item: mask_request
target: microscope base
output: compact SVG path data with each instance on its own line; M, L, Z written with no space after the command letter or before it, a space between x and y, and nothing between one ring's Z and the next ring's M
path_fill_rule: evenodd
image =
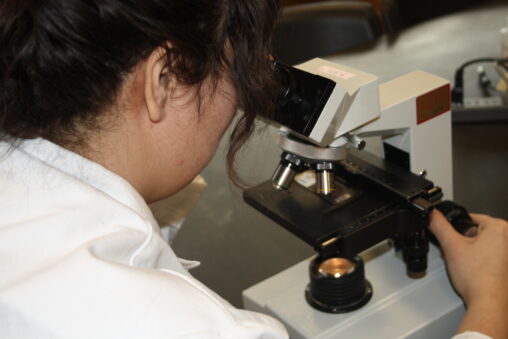
M413 339L428 338L448 338L452 337L464 314L463 303L451 288L438 248L431 246L428 259L428 268L426 276L420 279L412 279L407 277L404 264L389 245L385 242L361 254L365 261L367 279L372 283L374 291L372 300L361 309L346 314L330 314L314 310L305 300L304 291L309 279L308 270L311 258L303 261L242 292L245 308L270 315L280 320L286 327L292 339L309 338L391 338L409 338Z

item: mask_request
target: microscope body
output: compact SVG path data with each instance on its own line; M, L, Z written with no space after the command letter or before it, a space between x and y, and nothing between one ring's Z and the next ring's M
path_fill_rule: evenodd
M286 98L282 100L281 107L269 123L279 127L284 136L295 137L312 145L315 151L311 156L317 158L319 149L323 151L346 149L351 146L358 147L358 138L380 137L382 139L367 144L369 151L416 174L425 174L441 187L447 199L451 199L453 194L452 179L451 120L450 85L447 80L421 71L415 71L380 85L376 76L321 59L316 58L295 67L307 74L330 80L327 84L309 86L310 90L303 88L309 80L301 75L295 81L300 85L288 84L288 92L292 90L295 94L286 94ZM297 153L309 152L293 148L290 152ZM279 140L280 147L286 152L285 144Z
M444 197L452 199L452 174L450 88L447 80L417 71L380 85L374 76L319 59L315 59L296 67L306 72L329 80L314 98L316 111L306 107L307 115L303 121L297 121L301 115L287 117L302 101L291 97L272 122L281 129L279 144L283 151L281 163L272 182L268 181L245 191L244 198L246 202L313 247L321 260L338 257L354 260L358 254L366 260L367 291L355 307L323 307L320 302L312 302L312 282L299 291L309 279L301 263L245 291L244 300L246 308L271 314L285 323L293 338L331 338L341 335L345 337L402 337L423 338L430 334L451 335L463 312L462 303L450 288L443 265L435 248L429 244L426 228L430 211ZM400 320L407 311L419 314L402 326ZM417 280L405 276L404 272L428 276ZM351 312L344 314L329 314L321 312ZM305 174L307 170L315 171L316 176ZM425 299L415 302L416 295ZM423 302L426 312L419 309ZM284 190L275 190L273 184Z

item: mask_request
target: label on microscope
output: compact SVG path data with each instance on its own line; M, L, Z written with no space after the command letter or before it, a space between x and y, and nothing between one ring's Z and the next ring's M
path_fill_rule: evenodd
M317 69L321 72L331 76L337 77L342 79L347 80L356 76L355 74L334 67L326 66L322 66Z
M451 108L451 96L450 85L448 84L427 93L416 98L416 102L417 124L420 124L432 119L450 110Z

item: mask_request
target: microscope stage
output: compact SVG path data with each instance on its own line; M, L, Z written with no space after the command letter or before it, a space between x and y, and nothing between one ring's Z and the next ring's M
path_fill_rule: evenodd
M269 180L244 192L244 201L313 247L319 252L334 241L341 251L349 255L354 255L396 234L404 227L411 227L421 221L412 219L408 222L400 217L400 211L408 208L408 202L415 196L432 187L432 183L407 171L368 154L361 154L361 159L359 155L349 155L346 166L353 167L356 173L352 174L344 170L338 172L336 185L340 188L345 183L352 198L337 203L332 200L294 182L289 191L276 191Z

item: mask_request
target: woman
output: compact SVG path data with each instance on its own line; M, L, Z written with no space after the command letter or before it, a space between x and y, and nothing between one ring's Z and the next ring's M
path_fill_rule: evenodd
M288 335L277 321L262 315L235 309L189 275L187 269L192 263L179 260L159 235L159 229L146 204L174 194L190 182L210 160L224 131L240 107L242 112L232 136L228 160L231 176L234 155L251 131L255 117L270 112L274 102L274 75L268 58L271 34L278 10L277 0L124 0L58 0L36 1L3 0L0 4L0 120L2 135L0 171L0 268L0 338L157 338L180 337L205 338L284 338ZM447 226L445 222L434 222L436 234ZM451 247L445 250L447 258L453 257Z
M214 338L286 337L285 331L279 323L269 317L235 309L188 274L185 262L180 261L159 235L159 229L146 204L173 194L189 183L210 160L224 131L240 106L244 112L231 139L230 164L235 152L251 130L254 118L272 105L272 68L268 59L271 31L279 8L275 0L242 1L166 0L121 1L70 0L31 1L7 0L0 3L1 114L2 142L1 180L0 273L0 338L159 338L177 337Z

